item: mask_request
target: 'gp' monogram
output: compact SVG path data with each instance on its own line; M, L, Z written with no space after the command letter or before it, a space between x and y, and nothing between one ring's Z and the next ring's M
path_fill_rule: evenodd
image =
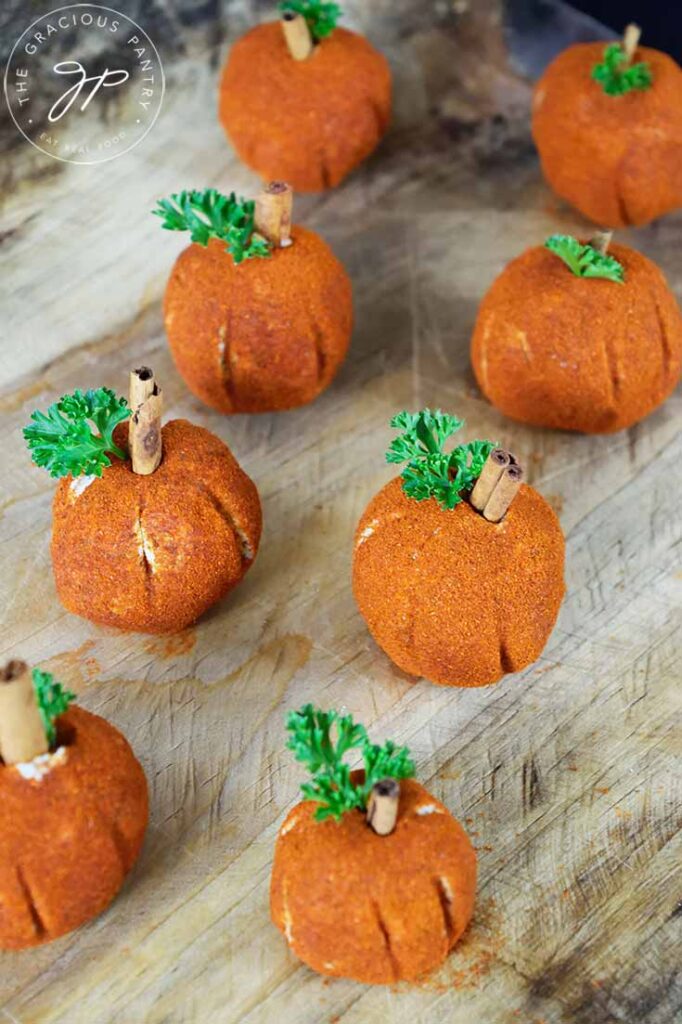
M71 60L57 63L53 69L55 73L63 75L80 75L79 79L57 99L50 109L48 116L48 120L53 123L59 121L68 111L79 96L86 83L94 83L89 93L80 107L81 112L85 110L100 87L106 88L121 85L129 79L129 72L123 69L115 70L106 69L99 75L88 77L85 70L79 61Z

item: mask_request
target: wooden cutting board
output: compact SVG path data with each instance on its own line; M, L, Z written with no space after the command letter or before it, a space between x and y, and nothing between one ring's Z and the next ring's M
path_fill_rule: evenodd
M348 267L354 286L356 325L350 356L333 387L312 406L284 415L224 418L199 405L176 374L166 347L159 305L167 273L185 238L162 232L149 212L157 198L180 188L214 186L253 194L258 182L233 157L215 118L216 75L224 37L244 29L254 12L235 3L194 23L175 12L157 14L168 81L163 113L143 144L119 159L92 168L56 163L17 139L7 160L2 279L6 287L1 392L0 593L2 657L19 656L52 672L127 735L144 766L151 788L151 824L142 857L118 899L99 920L44 948L0 957L0 1018L15 1024L281 1024L364 1024L424 1021L446 1024L670 1023L682 1002L673 980L679 952L679 790L673 773L680 742L672 723L679 708L681 560L680 392L648 420L617 436L589 438L533 429L506 421L476 391L467 348L479 300L506 260L555 231L585 232L587 228L543 186L528 133L528 86L506 66L492 2L457 16L419 5L350 4L350 18L386 50L396 74L396 123L379 153L338 191L297 201L297 219L322 233ZM521 674L481 690L441 689L398 672L370 639L350 592L353 527L369 499L393 473L384 461L392 413L429 404L467 418L467 435L503 440L525 463L530 481L554 505L567 537L567 598L542 659ZM31 465L20 434L32 411L77 388L105 385L124 392L129 368L151 363L166 392L168 417L187 416L227 441L260 490L266 527L259 557L242 586L195 627L174 638L153 638L101 629L66 613L57 601L49 561L51 479ZM275 832L297 795L302 772L285 749L284 713L307 701L349 709L379 739L390 737L411 747L421 780L465 823L480 854L477 915L467 936L440 971L417 986L374 988L319 978L296 961L269 920L268 887ZM659 262L680 295L679 215L622 237Z

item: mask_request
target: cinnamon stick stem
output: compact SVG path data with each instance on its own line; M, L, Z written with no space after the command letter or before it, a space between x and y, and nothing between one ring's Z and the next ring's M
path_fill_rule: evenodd
M479 511L483 511L492 493L502 474L511 461L509 453L499 448L491 450L470 496L470 504Z
M155 381L153 372L148 366L131 371L129 401L132 412L129 422L129 448L133 472L139 475L149 475L157 469L161 461L162 453L162 444L161 421L163 406L162 392Z
M504 470L483 510L483 515L486 520L495 523L499 522L507 512L523 481L523 468L515 462L511 462Z
M626 58L626 64L631 64L641 36L641 28L633 23L629 23L625 29L623 39L623 48Z
M155 380L153 370L145 365L131 371L129 385L129 406L134 411L153 393L155 385Z
M601 230L596 232L591 239L589 245L603 255L607 253L612 237L613 232L609 230Z
M31 761L36 757L49 751L49 745L36 699L31 672L25 662L18 660L12 660L0 670L0 755L5 764L12 764Z
M290 236L293 200L293 190L287 183L279 181L272 181L261 191L256 200L255 209L255 224L256 230L275 246L285 247L292 244Z
M394 830L397 818L400 790L399 781L393 778L386 778L378 782L372 787L367 804L366 814L367 822L378 835L388 835Z
M291 11L286 11L282 16L282 25L286 44L293 59L300 61L307 59L313 51L313 42L311 34L304 16Z

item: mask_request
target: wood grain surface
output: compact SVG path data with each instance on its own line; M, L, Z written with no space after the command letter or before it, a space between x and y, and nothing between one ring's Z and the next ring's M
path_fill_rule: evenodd
M680 392L648 420L617 436L589 438L533 429L506 421L481 398L469 367L468 345L479 299L507 260L552 232L589 230L543 186L526 126L529 88L505 63L494 3L457 15L378 2L349 4L349 24L362 27L388 53L396 76L396 121L382 149L337 192L296 202L296 219L321 232L345 263L353 279L357 323L349 357L333 387L311 407L275 416L221 418L191 398L172 366L164 337L159 301L172 261L187 240L162 231L149 212L156 198L180 188L212 186L253 193L258 183L233 157L214 116L216 77L227 35L243 30L254 12L247 7L183 29L184 47L166 45L168 91L160 119L143 144L116 161L92 167L57 164L20 143L6 161L2 246L5 317L1 351L0 650L50 670L126 734L145 768L151 789L151 824L142 856L118 899L103 916L70 936L31 952L0 955L0 1020L14 1024L378 1024L423 1021L435 1024L670 1024L682 1010L680 979L679 702L682 571ZM558 513L567 537L567 595L554 633L538 663L494 687L475 690L441 689L398 672L372 642L351 597L352 530L368 500L393 473L383 460L393 412L427 404L467 418L467 436L490 436L514 450ZM64 612L56 597L48 558L53 482L31 464L20 434L31 412L77 387L106 385L125 393L128 369L150 363L165 391L168 417L185 416L222 436L260 488L265 522L261 553L244 583L194 628L169 639L103 630ZM480 879L475 921L443 968L419 984L374 988L320 978L296 961L269 920L268 885L276 829L296 799L302 772L285 749L284 713L308 700L351 710L379 739L390 736L412 748L420 778L466 825L479 852ZM661 263L679 297L682 293L679 215L621 237Z

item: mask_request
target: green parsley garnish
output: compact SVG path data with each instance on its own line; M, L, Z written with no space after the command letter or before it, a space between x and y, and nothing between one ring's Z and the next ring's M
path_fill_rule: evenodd
M283 14L289 12L302 15L305 19L312 38L316 42L330 35L335 28L338 20L341 15L341 9L336 3L324 2L320 0L280 0L279 9Z
M313 778L300 786L304 797L320 804L314 813L317 821L331 817L338 821L344 813L355 809L364 810L373 786L384 778L410 778L416 773L407 747L398 747L389 740L382 747L371 743L363 725L355 723L351 715L341 715L335 711L324 712L308 704L298 711L288 713L287 728L290 734L287 746L299 761L306 764ZM364 781L351 781L351 769L342 759L350 749L359 749L362 753L365 774Z
M52 477L75 476L86 474L101 477L103 468L111 465L110 453L125 460L126 454L113 441L114 428L131 415L126 399L117 397L109 388L85 391L77 390L49 407L46 414L35 410L31 416L32 422L22 430L35 464L48 469ZM94 433L88 421L93 423L99 433Z
M564 235L552 235L545 242L545 247L560 257L576 276L594 278L603 278L624 284L624 268L614 257L607 254L603 254L589 244L581 244L575 237Z
M75 694L65 689L60 683L55 681L52 674L33 668L32 673L33 684L37 704L48 743L52 747L56 741L56 719L67 710L70 704L75 698Z
M622 95L634 89L644 90L652 86L653 78L650 67L645 61L629 65L627 55L621 43L614 43L606 46L603 57L603 62L595 65L592 71L592 78L600 83L605 93L612 96Z
M472 488L495 444L487 440L476 440L458 446L448 453L443 451L444 442L464 425L464 421L438 411L433 412L427 408L418 413L401 412L391 420L391 426L404 432L391 443L385 456L388 463L408 463L402 474L404 493L418 501L435 498L444 509L452 509L462 501L462 493Z
M256 257L267 257L271 255L269 242L254 232L255 202L236 196L233 191L228 197L214 189L180 192L158 202L157 208L151 212L163 220L163 229L178 231L189 231L191 240L205 247L211 237L225 242L227 252L231 254L235 264Z

